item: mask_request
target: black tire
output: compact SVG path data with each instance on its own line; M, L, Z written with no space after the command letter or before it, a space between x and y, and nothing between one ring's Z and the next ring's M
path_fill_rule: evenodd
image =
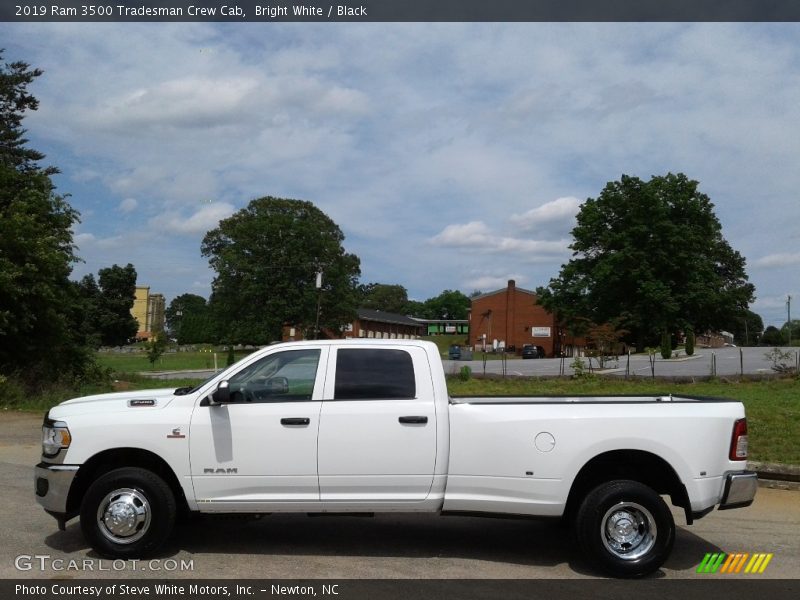
M80 523L83 534L94 550L104 557L126 559L143 557L151 554L161 547L171 534L176 518L176 502L172 491L162 478L150 471L142 468L128 467L114 470L102 475L88 489L82 501L80 512Z
M675 536L675 527L671 512L660 496L651 488L636 481L624 480L615 480L600 485L589 492L578 510L575 521L575 531L579 546L590 561L608 574L618 577L639 577L652 573L662 566L671 552Z

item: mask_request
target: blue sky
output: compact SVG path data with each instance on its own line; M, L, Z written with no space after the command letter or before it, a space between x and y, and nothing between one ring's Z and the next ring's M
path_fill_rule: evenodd
M769 325L785 321L787 294L794 296L794 315L800 316L800 28L795 24L369 24L253 23L241 24L3 23L4 60L23 60L46 71L32 87L41 104L25 121L31 143L62 171L56 182L83 216L74 236L84 262L75 268L76 277L114 263L134 263L141 283L171 298L186 291L208 296L213 273L199 253L203 234L254 198L267 195L311 200L345 231L345 247L362 259L362 282L402 283L414 299L425 299L447 289L491 291L512 277L524 288L545 285L569 256L570 231L581 202L624 173L643 177L680 171L699 181L716 206L726 239L747 258L748 272L759 296L753 307Z

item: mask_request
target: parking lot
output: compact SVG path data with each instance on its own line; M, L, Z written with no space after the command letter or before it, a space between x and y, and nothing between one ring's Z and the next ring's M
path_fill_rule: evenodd
M773 349L764 347L724 347L714 349L700 348L690 357L680 354L678 358L662 359L660 354L655 354L655 377L707 377L713 374L720 376L753 375L774 373L772 368L773 364L765 355ZM601 371L596 359L592 360L593 368L603 374L622 377L652 377L650 357L644 354L635 354L629 358L625 355L608 360ZM505 363L506 375L519 376L558 376L562 371L562 360L557 358L533 359L522 359L511 354ZM446 373L457 373L461 367L467 365L477 374L501 374L503 369L503 360L491 360L483 361L478 359L470 361L456 361L444 360ZM574 358L565 358L563 362L563 372L568 375L574 373L571 364ZM791 364L795 364L800 348L784 348L791 356ZM588 371L590 360L584 356L583 361ZM480 353L475 353L474 357L479 358Z
M55 521L35 503L33 493L33 466L38 462L41 416L7 411L0 413L0 459L4 506L0 514L3 543L0 552L0 577L38 579L96 577L131 578L339 578L487 579L594 578L599 574L578 555L567 530L551 522L491 518L385 515L370 518L346 517L266 516L259 520L236 518L199 519L183 526L169 548L153 562L102 561L86 546L76 521L70 522L65 532L58 532ZM713 513L689 527L680 525L673 554L658 576L673 579L698 578L696 568L707 552L770 552L775 556L762 578L800 578L800 492L761 488L752 508ZM682 513L676 511L676 523L682 523Z

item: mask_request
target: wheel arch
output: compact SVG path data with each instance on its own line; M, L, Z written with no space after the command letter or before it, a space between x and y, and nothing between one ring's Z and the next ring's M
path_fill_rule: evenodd
M602 453L589 460L579 471L572 483L565 508L564 517L571 521L582 501L591 490L607 481L624 479L636 481L648 486L660 494L669 496L672 504L684 509L687 524L692 524L693 520L691 506L687 489L672 466L660 456L643 450L621 449Z
M174 471L164 459L153 452L139 448L125 447L105 450L91 457L79 468L69 492L67 500L67 513L72 516L77 515L80 511L81 503L90 485L99 477L108 472L118 468L135 467L146 469L160 476L170 488L175 498L179 511L183 512L190 510L182 487Z

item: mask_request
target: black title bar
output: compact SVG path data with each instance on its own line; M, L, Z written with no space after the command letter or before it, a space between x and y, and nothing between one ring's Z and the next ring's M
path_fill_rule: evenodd
M11 22L290 22L795 22L800 21L800 1L796 0L331 0L96 0L3 0L0 10L0 21Z

